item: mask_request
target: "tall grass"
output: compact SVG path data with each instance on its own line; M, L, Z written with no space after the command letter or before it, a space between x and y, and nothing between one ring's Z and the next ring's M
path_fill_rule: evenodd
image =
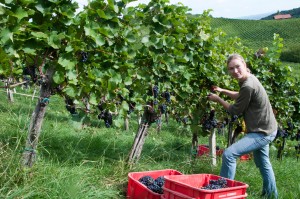
M107 129L104 124L96 119L96 115L89 115L89 125L82 125L79 116L73 118L65 109L63 100L58 95L51 98L44 121L37 151L38 159L33 168L25 169L20 166L20 158L25 145L28 124L36 102L23 96L15 95L15 103L8 103L4 92L0 92L0 118L1 122L0 129L0 198L13 199L49 199L57 198L66 199L83 199L88 198L119 199L126 198L128 172L167 169L175 169L185 174L202 173L208 173L219 174L221 160L218 157L217 166L212 166L209 157L202 157L192 158L190 149L191 143L191 135L189 129L182 126L171 119L169 124L164 123L161 132L157 133L155 124L149 129L149 133L144 146L141 159L135 164L130 166L125 163L137 130L134 114L129 132L114 127ZM276 149L271 147L271 159L276 175L280 198L285 199L292 199L297 198L300 192L300 187L298 181L300 174L298 168L300 164L295 157L293 149L294 143L288 142L289 149L285 153L282 162L276 159ZM261 188L261 177L252 160L243 162L238 161L236 179L250 185L247 191L249 199L259 199ZM224 148L226 137L218 133L217 141L220 147ZM200 137L199 143L208 144L208 137ZM31 92L25 90L21 92Z

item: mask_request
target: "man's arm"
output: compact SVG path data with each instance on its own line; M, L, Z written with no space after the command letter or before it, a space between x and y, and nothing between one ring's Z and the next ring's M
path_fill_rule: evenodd
M222 99L222 98L215 94L210 94L207 96L209 100L219 103L226 109L224 110L228 110L230 106L230 105L231 104L226 101Z
M215 86L213 86L213 91L217 91L226 95L232 99L234 100L238 98L239 92L236 91L232 91L225 89Z

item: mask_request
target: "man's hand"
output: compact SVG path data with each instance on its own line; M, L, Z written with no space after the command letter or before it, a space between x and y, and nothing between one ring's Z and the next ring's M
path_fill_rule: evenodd
M220 101L220 97L218 95L211 93L207 96L208 100L210 100L215 102L219 102Z
M211 92L215 92L213 93L218 92L222 92L223 90L223 89L217 86L212 86L211 88Z

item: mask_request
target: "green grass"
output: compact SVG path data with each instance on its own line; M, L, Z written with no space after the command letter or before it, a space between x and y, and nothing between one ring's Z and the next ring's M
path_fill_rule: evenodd
M91 115L88 121L90 125L81 128L81 124L76 117L71 117L65 109L63 101L60 97L55 96L51 98L42 129L38 147L38 160L32 169L21 169L20 164L21 151L23 151L27 134L27 129L36 101L32 101L30 97L14 95L14 103L8 103L5 92L0 92L0 163L0 198L11 199L51 199L55 198L68 199L102 198L109 199L125 199L129 172L166 169L174 169L186 174L206 173L219 174L220 166L220 158L216 166L211 166L209 158L205 157L193 159L190 154L191 136L188 129L171 120L169 124L163 124L162 131L158 133L155 128L155 124L151 127L143 149L142 156L137 164L128 166L125 161L130 150L137 128L136 119L133 117L129 132L115 128L105 129L103 122L96 120L96 115ZM276 176L280 199L292 199L297 198L300 191L298 180L300 176L298 169L300 163L295 159L293 147L294 143L288 142L289 149L285 154L282 161L276 160L276 149L271 147L271 159ZM248 195L247 199L255 199L259 198L261 187L261 177L253 161L239 162L237 168L236 180L244 182L250 185L247 191ZM217 135L218 144L222 147L225 139L222 135ZM199 143L208 143L208 138L201 137ZM21 90L17 92L28 92Z

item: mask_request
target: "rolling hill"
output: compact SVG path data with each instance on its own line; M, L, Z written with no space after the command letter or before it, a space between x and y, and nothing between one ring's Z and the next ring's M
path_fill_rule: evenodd
M273 20L273 17L278 14L291 14L292 16L292 18L300 18L300 6L299 8L295 8L290 10L281 11L270 15L265 17L261 18L261 20Z

